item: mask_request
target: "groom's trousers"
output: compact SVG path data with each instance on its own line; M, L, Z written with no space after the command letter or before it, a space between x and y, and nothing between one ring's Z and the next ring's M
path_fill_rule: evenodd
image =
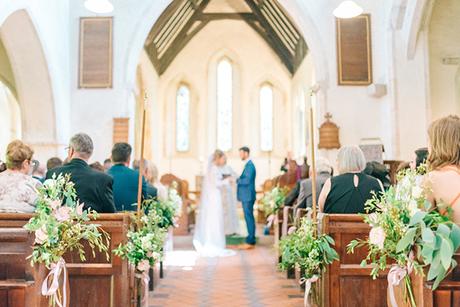
M247 227L248 235L247 240L246 238L246 243L252 245L256 244L256 239L255 232L256 228L253 210L255 201L250 201L248 202L242 202L243 209L244 211L244 215Z

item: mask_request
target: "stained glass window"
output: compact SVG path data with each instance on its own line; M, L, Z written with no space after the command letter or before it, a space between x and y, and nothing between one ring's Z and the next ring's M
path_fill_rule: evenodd
M184 85L179 87L176 96L176 150L180 152L184 152L190 150L190 91L188 87Z
M260 142L261 142L260 146L262 151L273 151L273 88L269 85L263 85L260 90L259 96L260 110Z
M224 58L217 64L217 147L224 151L229 151L232 147L232 119L233 97L233 73L232 65L229 60Z

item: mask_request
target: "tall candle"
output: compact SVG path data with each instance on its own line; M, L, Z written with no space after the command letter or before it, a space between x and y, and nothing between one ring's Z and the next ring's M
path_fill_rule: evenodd
M316 158L315 153L316 155L315 148L315 118L316 102L315 91L316 90L312 89L310 99L309 119L310 119L309 131L310 151L311 161L312 187L312 218L313 222L317 222L317 196L316 189L317 185L316 178Z

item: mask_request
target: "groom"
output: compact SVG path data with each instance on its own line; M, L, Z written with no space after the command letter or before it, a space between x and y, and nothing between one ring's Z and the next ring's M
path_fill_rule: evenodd
M246 165L242 174L237 180L237 199L241 202L243 207L245 220L247 225L248 235L247 239L245 244L240 247L242 249L253 249L256 243L255 230L255 221L253 211L254 204L256 199L255 181L256 175L256 170L254 165L250 158L250 149L247 147L242 147L239 151L240 157L242 161L246 161Z

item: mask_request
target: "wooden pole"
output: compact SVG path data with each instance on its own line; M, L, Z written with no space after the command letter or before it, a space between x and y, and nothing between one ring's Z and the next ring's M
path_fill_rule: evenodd
M144 89L144 100L141 107L141 111L142 115L141 124L140 157L139 167L138 186L137 209L137 216L140 220L142 205L142 181L143 175L142 177L144 166L144 153L145 131L146 110L147 98L147 93Z
M311 160L312 186L312 219L315 224L317 221L317 196L316 189L317 185L316 178L316 173L315 140L315 113L314 115L315 109L315 105L313 100L315 95L312 91L310 98L311 103L309 111L310 110L309 114L310 120L309 130L310 138Z

